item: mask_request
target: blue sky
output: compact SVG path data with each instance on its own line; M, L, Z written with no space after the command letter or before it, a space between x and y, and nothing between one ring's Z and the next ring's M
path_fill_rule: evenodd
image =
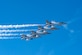
M28 42L20 39L6 40L0 40L0 55L82 55L82 31L81 27L82 29L81 23L82 25L81 19L82 21L82 1L80 0L3 0L1 1L0 2L0 24L23 24L38 23L42 24L45 23L45 20L53 20L60 21L69 22L67 29L66 29L63 27L58 27L61 29L54 31L50 31L52 34L47 35L43 36L40 38L39 38L29 41Z

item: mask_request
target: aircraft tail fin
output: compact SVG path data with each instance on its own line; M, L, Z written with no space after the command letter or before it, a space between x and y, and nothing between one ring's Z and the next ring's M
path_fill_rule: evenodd
M52 24L47 20L46 20L46 24Z

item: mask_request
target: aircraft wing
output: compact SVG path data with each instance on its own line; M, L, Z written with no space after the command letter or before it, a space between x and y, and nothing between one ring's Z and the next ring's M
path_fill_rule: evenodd
M23 39L25 39L27 36L24 34L22 34L21 37Z
M47 30L58 30L58 28L56 28L53 26L49 27L45 26L44 29Z
M42 26L38 26L38 30L43 30L44 28Z
M31 31L31 35L36 34L36 31Z

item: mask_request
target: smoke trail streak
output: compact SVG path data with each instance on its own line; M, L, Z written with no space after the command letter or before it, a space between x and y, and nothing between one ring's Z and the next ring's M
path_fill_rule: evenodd
M20 28L25 27L34 26L45 25L43 24L24 24L20 25L0 25L0 28Z
M2 32L25 32L33 30L37 30L35 29L32 29L28 30L0 30L0 34Z
M0 34L0 36L18 36L22 34L20 34L8 33L10 34Z
M19 39L21 37L0 37L0 39Z

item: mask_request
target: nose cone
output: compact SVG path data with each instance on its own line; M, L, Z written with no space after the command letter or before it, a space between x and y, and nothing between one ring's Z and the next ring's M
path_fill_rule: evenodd
M58 28L51 28L51 30L58 30Z
M67 24L63 22L59 22L58 26L59 25L64 25Z
M47 32L46 32L46 34L51 34Z

